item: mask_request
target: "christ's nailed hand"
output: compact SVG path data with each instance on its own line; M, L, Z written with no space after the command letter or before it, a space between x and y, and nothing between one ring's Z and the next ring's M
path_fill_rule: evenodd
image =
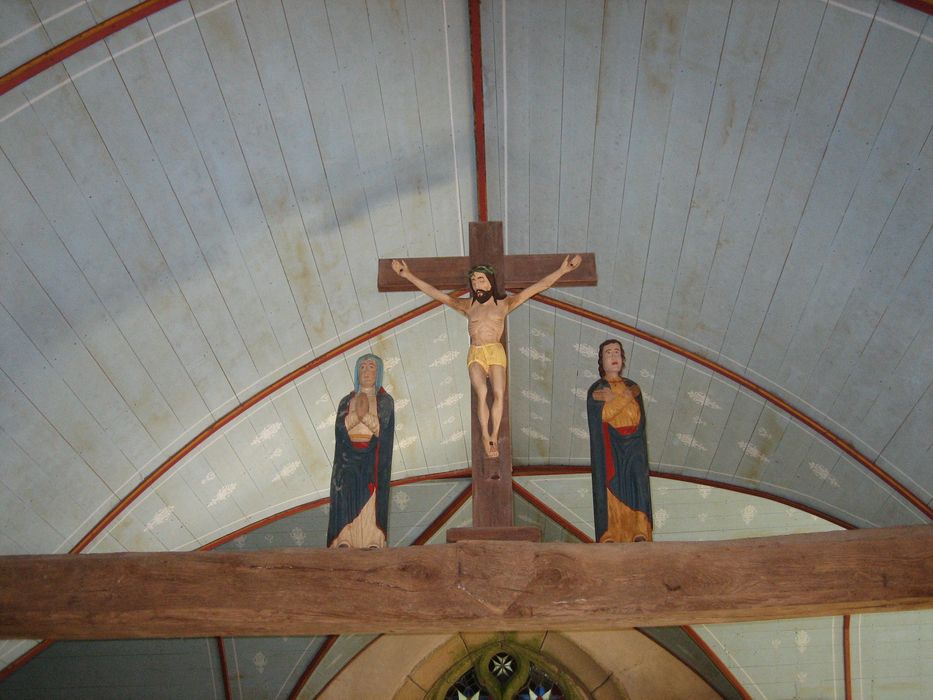
M391 264L393 269L399 276L404 277L408 270L408 266L406 262L402 260L397 260L393 259Z

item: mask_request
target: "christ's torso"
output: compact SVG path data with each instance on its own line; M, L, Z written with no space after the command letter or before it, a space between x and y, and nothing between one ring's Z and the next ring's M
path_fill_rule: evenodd
M491 299L484 303L472 303L467 310L468 321L468 329L471 345L478 346L500 342L503 334L505 319L508 313L508 305L505 299L499 300L498 303Z

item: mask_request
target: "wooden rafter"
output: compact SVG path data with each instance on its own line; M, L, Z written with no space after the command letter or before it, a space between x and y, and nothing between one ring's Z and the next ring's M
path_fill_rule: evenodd
M0 638L90 639L163 637L317 635L343 633L609 629L849 614L933 607L933 525L710 542L656 542L633 545L535 544L524 542L474 542L370 551L299 550L20 556L0 557ZM360 600L380 601L377 606L360 606Z

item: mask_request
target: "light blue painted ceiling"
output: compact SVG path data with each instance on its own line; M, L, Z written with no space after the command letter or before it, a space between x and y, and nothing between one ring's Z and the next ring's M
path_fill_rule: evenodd
M645 390L652 469L769 493L859 527L927 522L933 498L929 427L933 422L933 179L933 25L928 15L890 0L554 1L493 0L482 4L489 218L504 221L508 253L594 251L600 285L554 292L556 298L644 331L735 371L835 432L902 486L914 503L830 442L757 394L672 351L571 313L531 302L513 315L509 329L513 446L516 465L587 465L582 393L595 377L594 349L609 334L623 338L630 374ZM192 0L175 4L46 70L0 98L0 553L66 552L144 479L204 429L285 374L424 302L415 294L376 291L377 257L463 254L467 223L477 216L468 21L466 2ZM469 385L463 368L467 336L459 316L436 309L376 336L295 379L200 443L104 529L86 551L190 549L327 494L334 413L359 352L379 353L397 406L395 479L435 474L468 466ZM131 0L6 0L0 4L1 73L134 4ZM2 644L0 662L14 661L24 645ZM411 505L427 518L432 503Z

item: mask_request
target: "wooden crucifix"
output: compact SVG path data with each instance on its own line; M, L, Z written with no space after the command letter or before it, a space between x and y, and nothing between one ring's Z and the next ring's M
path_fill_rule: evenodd
M573 255L555 254L505 256L501 222L471 222L469 226L469 256L379 260L378 289L383 292L420 290L468 316L471 342L468 366L472 387L472 428L473 528L459 528L448 532L448 542L463 539L539 539L537 528L513 528L511 478L512 468L505 358L506 336L505 317L509 310L529 296L551 286L594 286L597 282L594 254ZM439 290L462 288L469 283L473 299L455 300ZM497 277L503 294L506 289L517 293L509 302L495 298Z

